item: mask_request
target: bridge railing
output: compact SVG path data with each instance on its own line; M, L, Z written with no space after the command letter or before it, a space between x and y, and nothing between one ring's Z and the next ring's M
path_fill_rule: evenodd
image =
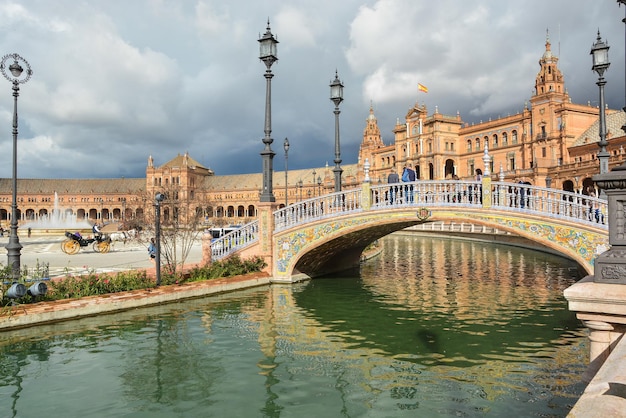
M371 187L372 203L373 208L380 209L388 207L409 206L474 206L478 207L482 206L482 186L480 182L476 181L420 181L422 180L409 183L396 183L373 186Z
M471 181L449 180L429 181L419 180L414 182L377 185L371 187L371 204L373 209L384 209L392 207L413 206L425 207L432 206L484 207L486 211L490 207L497 209L532 213L553 218L574 220L578 222L590 223L608 230L606 219L607 207L607 200L570 192L518 183L496 182L490 183L490 193L486 193L482 181Z
M355 212L361 210L361 189L351 189L305 200L296 203L280 209L274 212L274 217L275 231L280 231L310 221L335 216L339 214Z
M572 220L578 222L593 224L597 227L608 230L607 212L608 208L606 199L561 190L544 188L525 184L516 183L494 182L492 186L492 207L503 209L533 213L558 219Z
M258 220L255 220L219 238L218 238L211 242L211 252L213 260L218 260L223 258L235 251L241 249L258 241L259 225Z

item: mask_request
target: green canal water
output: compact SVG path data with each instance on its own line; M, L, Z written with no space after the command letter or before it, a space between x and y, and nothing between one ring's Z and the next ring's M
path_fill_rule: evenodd
M0 417L12 417L418 417L561 417L566 416L585 386L579 382L589 355L585 333L573 314L568 311L561 291L581 278L582 272L569 260L531 250L474 242L396 234L381 240L383 253L362 265L359 278L329 277L292 285L277 285L180 303L0 334Z

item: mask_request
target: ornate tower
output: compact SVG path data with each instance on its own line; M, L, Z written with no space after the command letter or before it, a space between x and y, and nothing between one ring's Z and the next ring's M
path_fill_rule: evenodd
M547 35L545 47L545 51L539 62L540 70L536 77L535 88L535 96L553 93L562 97L566 96L563 76L557 65L559 59L551 52L551 44Z
M522 160L526 162L525 166L529 168L545 168L557 165L567 159L567 151L568 141L565 128L567 113L564 108L571 102L569 96L565 89L564 78L558 67L558 57L553 54L548 35L546 35L545 51L539 61L540 69L536 77L534 95L530 98L531 108L531 118L530 125L523 128Z
M360 171L367 158L375 172L377 150L384 147L381 135L373 109L373 105L370 105L369 115L366 120L366 125L363 134L363 138L359 152L359 171Z

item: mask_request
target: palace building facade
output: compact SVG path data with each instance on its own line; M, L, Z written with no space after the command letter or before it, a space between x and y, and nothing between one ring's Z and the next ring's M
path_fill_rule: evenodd
M427 107L416 103L392 129L393 143L385 145L372 106L366 119L357 164L343 166L342 188L359 187L364 177L365 161L370 165L370 177L374 182L385 183L392 168L400 174L407 163L415 168L418 180L474 179L477 174L490 174L494 180L523 181L538 186L546 186L585 194L594 193L592 176L598 174L599 108L572 103L565 87L564 77L548 40L539 62L540 69L535 79L533 95L520 113L475 124L464 123L459 114L451 116L441 114L437 108L429 115ZM220 226L245 223L256 218L262 182L262 173L218 176L209 168L203 166L186 153L178 156L161 165L155 165L152 155L148 159L145 178L129 179L17 179L19 226L56 216L103 223L139 221L153 209L155 192L164 192L176 205L163 207L163 217L200 215L205 226ZM289 171L286 185L284 172L274 172L273 187L277 205L281 206L335 191L332 167L324 167ZM626 139L621 128L626 122L625 112L606 109L609 168L623 163ZM12 179L0 179L0 226L6 229L10 223L12 194ZM485 168L485 150L490 158Z
M394 139L392 144L384 145L372 107L367 119L359 154L359 165L370 162L370 176L384 182L393 167L400 174L404 166L409 163L414 167L419 180L471 179L485 171L484 154L486 147L490 158L488 170L495 180L528 182L534 185L552 187L570 191L586 192L594 186L591 177L599 172L599 164L596 155L599 149L598 107L572 103L565 87L564 77L557 64L559 59L552 54L550 42L546 41L544 53L539 61L540 68L535 80L533 95L521 113L472 125L463 122L459 114L452 116L441 114L437 108L429 115L426 106L417 104L410 109L402 122L398 121L393 129ZM624 136L621 126L626 124L624 111L606 110L608 148L611 168L622 163L624 156Z

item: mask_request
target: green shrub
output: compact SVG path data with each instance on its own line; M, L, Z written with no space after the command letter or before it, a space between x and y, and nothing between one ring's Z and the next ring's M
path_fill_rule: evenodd
M156 284L154 278L147 276L144 270L137 271L131 270L112 274L99 274L93 271L85 275L79 276L69 275L61 279L46 282L48 289L46 296L39 296L36 300L55 300L76 298L142 289L155 288ZM217 261L210 264L192 269L189 275L183 276L171 273L165 268L161 278L161 284L181 284L185 282L197 281L241 275L262 270L266 265L263 259L259 257L243 260L235 256L221 261ZM2 297L1 303L3 307L13 302L3 296L12 283L10 279L11 270L7 267L2 267L0 271L0 289ZM34 299L27 295L15 301L15 303L32 303ZM19 282L23 282L27 274L26 269ZM36 271L39 272L40 268L38 264Z
M253 257L249 259L243 260L237 256L233 256L226 259L213 262L204 266L194 268L190 272L188 280L191 281L195 281L204 280L241 275L249 273L262 271L262 269L266 267L266 264L262 258L258 257Z
M108 274L98 274L93 272L87 275L78 277L70 276L50 282L49 291L50 298L55 299L78 298L82 297L127 291L141 289L151 288L155 287L155 283L152 278L148 278L145 271L130 271L119 272L114 275Z

